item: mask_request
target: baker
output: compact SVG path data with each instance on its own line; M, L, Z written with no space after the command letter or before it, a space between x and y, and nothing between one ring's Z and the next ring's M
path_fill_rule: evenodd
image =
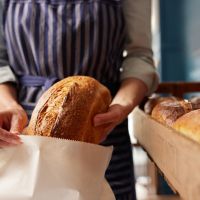
M107 112L99 114L94 117L94 126L102 126L107 133L109 135L102 145L113 145L114 149L113 156L106 173L106 177L112 188L115 194L116 198L121 200L126 199L134 200L135 196L132 151L127 124L127 115L132 111L134 107L140 103L144 96L149 94L156 89L158 79L155 70L152 58L150 21L151 17L151 0L145 0L34 0L2 0L0 3L0 21L1 19L0 41L0 147L14 145L22 143L17 135L26 126L28 119L27 115L30 116L35 105L42 93L54 83L68 76L77 75L85 75L93 77L109 88L112 94L113 99ZM123 56L124 49L128 55Z

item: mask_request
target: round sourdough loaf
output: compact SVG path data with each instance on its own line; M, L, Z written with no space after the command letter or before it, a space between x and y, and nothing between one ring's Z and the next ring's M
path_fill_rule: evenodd
M180 100L179 98L172 96L166 97L157 96L153 97L151 99L151 96L147 102L146 102L144 106L144 110L146 114L150 114L151 115L153 109L156 105L161 103L162 102L174 102Z
M194 110L188 113L187 113L176 120L174 124L173 123L173 128L177 130L177 131L190 138L200 143L200 109L196 109L198 110Z
M96 80L90 77L86 76L72 76L64 79L58 82L51 87L42 95L33 111L28 127L24 130L24 134L33 135L49 136L54 137L68 139L98 144L102 137L102 129L99 127L93 127L93 119L96 114L106 112L108 109L111 102L111 95L109 90L105 86L101 84Z
M153 108L151 116L158 121L168 126L172 126L175 121L180 117L185 114L191 111L192 111L193 107L191 103L192 102L190 102L183 100L176 100L172 101L164 101L159 103Z

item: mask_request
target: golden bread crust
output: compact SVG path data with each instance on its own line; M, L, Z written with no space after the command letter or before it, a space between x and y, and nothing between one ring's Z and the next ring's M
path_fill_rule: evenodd
M179 98L173 96L167 97L155 96L157 97L153 97L151 98L145 103L144 108L145 113L150 114L151 114L154 107L158 104L162 102L174 102L179 100Z
M179 132L192 139L200 143L200 109L196 109L198 110L194 110L184 115L177 119L175 123L174 123L172 127Z
M172 126L175 121L180 117L186 113L190 112L192 109L192 105L190 102L182 100L178 101L177 100L175 101L161 102L156 105L153 110L151 116L158 121L168 126Z

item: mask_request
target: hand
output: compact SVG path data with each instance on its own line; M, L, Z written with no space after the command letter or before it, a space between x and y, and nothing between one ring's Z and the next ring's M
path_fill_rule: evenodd
M140 103L144 97L147 91L147 88L145 84L140 80L133 78L128 78L122 82L121 86L115 97L114 97L108 110L106 113L98 114L94 117L94 126L97 127L102 128L103 132L102 141L106 138L109 133L119 124L125 120L130 112L134 109L134 107Z
M128 115L133 109L134 108L130 105L126 105L115 104L111 104L108 111L105 113L99 114L95 116L94 121L94 126L101 126L103 130L102 134L102 138L101 141L105 140L107 136L115 127L126 119Z
M27 115L26 113L21 106L17 106L15 107L14 107L3 109L1 107L0 112L0 147L10 146L17 145L22 143L19 136L18 135L24 128L26 125L28 121Z

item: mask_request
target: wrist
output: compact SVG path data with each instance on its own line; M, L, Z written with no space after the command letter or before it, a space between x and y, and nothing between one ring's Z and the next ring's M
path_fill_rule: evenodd
M140 103L145 96L147 92L147 88L146 86L141 80L133 78L128 78L123 81L119 90L113 100L112 104L117 104L118 102L122 102L120 103L126 105L129 107L133 109L134 107Z

